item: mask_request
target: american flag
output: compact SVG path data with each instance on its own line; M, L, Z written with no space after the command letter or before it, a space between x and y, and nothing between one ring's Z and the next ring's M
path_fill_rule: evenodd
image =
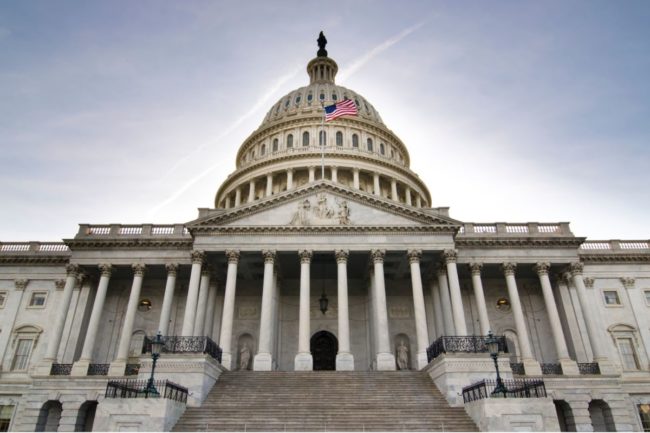
M349 115L356 116L358 113L356 105L354 101L349 99L344 99L344 100L333 105L328 106L324 107L325 111L325 121L327 122L333 120L337 118L345 115Z

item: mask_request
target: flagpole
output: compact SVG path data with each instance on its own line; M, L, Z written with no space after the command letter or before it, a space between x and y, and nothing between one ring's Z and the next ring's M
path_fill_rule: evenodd
M321 148L322 152L321 157L321 180L325 180L324 169L324 158L325 144L324 127L325 113L326 115L324 108L324 104L321 100L321 106L323 109L323 115L321 123L321 130L319 134L319 141L321 141Z

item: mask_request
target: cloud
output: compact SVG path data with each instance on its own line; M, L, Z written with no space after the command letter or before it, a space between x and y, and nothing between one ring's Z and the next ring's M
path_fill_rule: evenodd
M380 53L391 47L399 42L407 36L416 31L424 25L427 21L423 21L404 30L395 36L383 42L368 52L355 62L348 68L340 73L338 78L340 82L343 82L359 70Z

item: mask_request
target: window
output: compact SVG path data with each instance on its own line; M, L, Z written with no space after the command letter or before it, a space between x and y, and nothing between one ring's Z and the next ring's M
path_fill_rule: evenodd
M336 134L336 145L339 146L343 146L343 135L341 131L338 131Z
M30 298L29 305L30 308L41 308L45 306L47 297L47 292L32 292L32 294Z
M293 135L291 134L290 133L287 137L287 148L292 148L293 146Z
M650 404L644 403L646 404L639 404L638 407L638 411L642 426L644 432L650 432Z
M319 98L322 102L323 101L325 100L325 95L324 93L320 93Z
M12 364L11 371L23 371L27 369L29 358L31 351L33 343L33 339L21 338L17 340L16 348L14 358Z
M324 146L326 146L327 142L326 136L326 132L324 131L320 131L319 138L319 145Z
M335 101L337 100L337 95L334 93L332 93L332 100Z
M0 291L0 308L4 308L8 294L6 291Z
M313 99L313 96L310 92L307 96L307 100L309 105L311 105L311 103Z
M353 134L352 137L352 145L354 148L358 148L359 146L359 138L357 134Z
M371 138L368 138L367 141L367 150L371 152L373 151L373 142Z
M309 132L305 131L304 133L303 131L302 142L302 146L304 147L308 147L309 145L310 138L309 136Z
M296 95L295 101L295 105L299 105L299 104L301 100L301 96L299 94L297 97Z
M272 147L272 151L277 153L278 149L279 142L277 138L276 137L273 141Z
M385 147L384 143L380 143L380 153L381 155L385 155Z
M650 290L645 290L644 293L646 304L646 305L650 306ZM0 295L1 297L1 293ZM1 305L1 301L0 303Z
M262 156L264 155L266 151L266 147L265 144L262 144L260 148L260 155Z
M606 305L610 306L617 305L621 305L620 300L618 295L618 291L614 290L604 290L603 293L604 300Z
M638 359L635 352L632 338L618 338L617 341L619 349L624 370L638 370L639 366Z
M9 431L9 427L11 419L14 409L14 405L0 405L0 432L5 432Z

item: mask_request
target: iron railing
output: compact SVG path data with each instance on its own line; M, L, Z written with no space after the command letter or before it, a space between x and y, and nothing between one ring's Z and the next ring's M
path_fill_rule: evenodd
M73 364L63 364L53 363L51 367L50 374L50 375L55 376L69 376L71 373L72 368Z
M207 354L216 360L220 362L222 361L222 349L213 341L208 337L195 337L173 336L162 337L164 345L160 353L202 353ZM143 345L143 353L151 353L151 343L154 337L145 337Z
M601 374L598 363L594 362L595 363L577 363L580 375L599 375Z
M544 381L539 379L513 379L511 380L502 380L506 390L502 393L495 394L494 390L496 386L496 380L483 380L463 388L463 399L465 403L487 398L542 398L547 396Z
M479 353L488 353L487 343L486 345L487 336L442 336L432 343L427 349L427 356L429 362L443 353L452 352ZM499 348L499 352L508 353L505 336L497 336Z
M129 376L138 375L141 364L126 364L125 371L125 376Z
M510 366L511 370L513 374L518 375L525 375L524 364L522 363L512 363L511 361Z
M105 398L164 398L184 403L187 401L188 392L187 388L181 386L167 380L155 380L153 383L156 390L154 392L150 389L148 380L128 380L114 380L108 381L105 394Z
M110 364L89 364L87 372L88 377L89 376L104 376L108 375Z
M561 364L557 363L540 363L543 376L544 375L562 375L563 373L562 367Z

